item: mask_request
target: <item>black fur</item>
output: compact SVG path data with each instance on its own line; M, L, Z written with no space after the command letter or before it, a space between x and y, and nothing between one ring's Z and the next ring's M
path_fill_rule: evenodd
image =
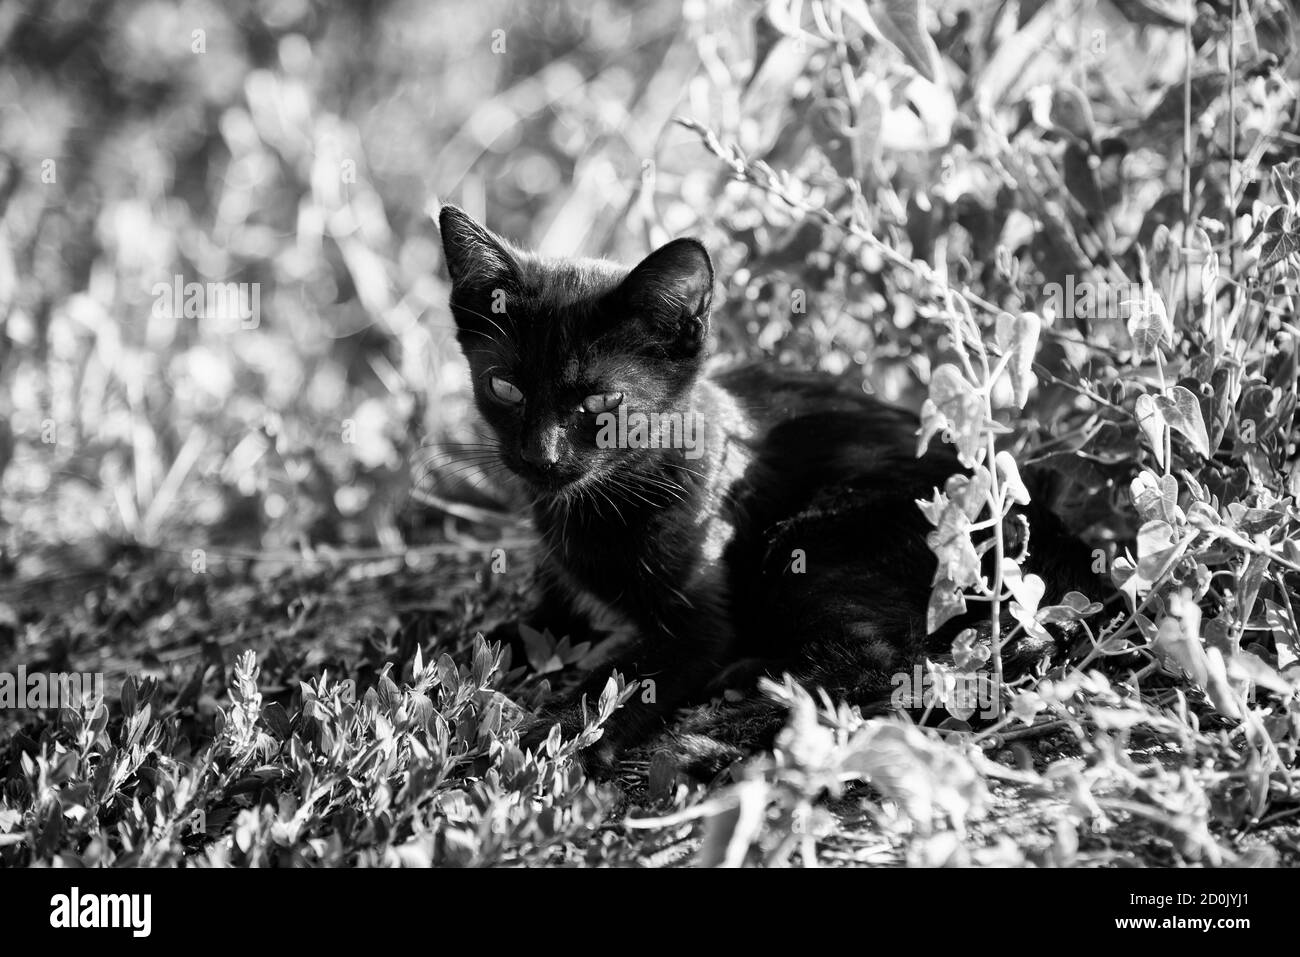
M501 461L527 485L543 545L533 626L583 639L609 623L631 631L631 642L613 664L629 680L652 680L654 702L638 692L615 715L589 762L599 766L666 725L681 706L703 699L740 675L791 673L844 699L876 708L889 697L891 677L925 655L947 653L956 630L978 619L953 621L934 636L925 634L925 611L936 562L924 539L931 528L916 505L961 468L941 444L916 458L917 419L831 377L752 367L713 377L701 375L714 274L706 250L692 239L670 242L631 270L598 260L549 260L515 250L449 205L439 218L453 287L451 303L460 342L470 363L478 409L499 440ZM595 417L579 408L585 397L621 393L629 411L698 413L705 426L698 459L683 448L600 448ZM780 708L752 698L699 732L681 737L683 749L707 765L769 740L781 724ZM1042 509L1030 515L1032 549L1026 568L1045 577L1049 601L1072 589L1094 591L1086 552ZM577 702L584 692L594 701L610 674L606 667L548 708L524 740L535 745L557 719L570 734L579 726ZM511 382L525 398L520 405L495 398L489 383L494 374ZM1045 651L1022 642L1018 655L1031 661Z

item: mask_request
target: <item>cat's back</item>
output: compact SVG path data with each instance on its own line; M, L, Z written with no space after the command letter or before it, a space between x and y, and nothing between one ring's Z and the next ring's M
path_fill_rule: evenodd
M753 446L760 464L798 485L823 487L828 483L861 481L875 476L922 487L941 482L957 468L955 462L943 448L918 460L916 453L919 419L909 411L878 400L844 377L787 368L769 363L754 363L711 375L711 381L729 394L749 418Z
M709 378L763 417L776 421L811 412L836 410L869 413L873 411L897 412L907 418L906 413L880 403L844 377L783 366L772 362L761 361L748 363L713 373Z

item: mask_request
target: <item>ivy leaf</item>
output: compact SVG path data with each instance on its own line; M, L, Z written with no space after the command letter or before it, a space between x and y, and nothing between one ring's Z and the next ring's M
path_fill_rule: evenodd
M1014 457L1004 449L995 455L995 464L1003 483L1003 488L1008 498L1015 503L1022 506L1028 505L1030 501L1030 495L1020 476Z
M1149 469L1144 469L1130 484L1131 497L1143 521L1160 520L1173 524L1182 522L1183 516L1177 505L1178 488L1176 479L1170 474L1158 476Z
M1204 650L1198 636L1187 634L1181 621L1173 616L1167 616L1160 621L1155 639L1152 643L1152 650L1161 661L1173 670L1186 672L1198 686L1204 688L1208 681L1208 671Z
M1173 546L1173 528L1169 523L1157 520L1145 522L1139 530L1137 538L1137 554L1140 561L1165 553Z
M1271 171L1271 176L1275 189L1284 196L1288 205L1292 208L1300 208L1300 161L1293 159L1286 163L1275 165Z
M1194 450L1204 459L1209 459L1212 453L1206 427L1198 398L1189 390L1182 386L1172 386L1168 395L1155 397L1155 403L1170 428L1180 433L1189 440Z
M1152 288L1145 288L1141 299L1130 300L1131 312L1127 327L1139 360L1145 361L1155 356L1162 342L1172 343L1172 329L1163 300L1160 294Z
M969 533L970 525L982 508L991 483L991 478L987 469L978 466L971 477L957 475L949 478L942 496L936 495L934 505L921 504L935 526L935 530L927 535L927 544L938 560L934 583L937 586L946 580L952 587L962 588L972 586L980 579L980 562ZM942 506L936 517L934 512L941 502Z
M1135 406L1135 416L1154 453L1158 465L1164 467L1164 431L1166 423L1153 397L1144 393L1138 397Z
M978 632L972 628L965 628L954 638L951 648L954 666L960 671L971 671L976 670L988 660L991 654L991 647L987 644L978 643Z
M948 362L935 369L931 379L929 398L922 404L922 424L919 454L924 454L931 437L940 430L947 430L947 437L956 447L960 461L968 467L974 467L982 444L982 428L984 420L984 401L955 365Z
M980 578L980 561L969 534L969 522L955 508L945 511L944 521L932 532L927 535L927 544L938 560L936 572L936 584L946 581L959 588L973 586Z
M1031 725L1038 713L1045 709L1046 703L1042 697L1033 691L1026 691L1014 695L1011 704L1012 713L1025 725Z
M1284 227L1278 231L1266 234L1261 247L1260 269L1264 269L1289 259L1300 252L1300 232Z
M952 618L965 613L967 609L964 593L949 580L943 580L935 585L932 590L927 610L927 633L933 633Z
M1192 539L1200 533L1194 530L1181 537L1176 536L1173 528L1169 523L1157 520L1147 522L1139 529L1136 542L1138 562L1135 576L1120 587L1132 586L1128 589L1132 595L1145 591L1162 575L1183 552ZM1119 571L1117 562L1113 571Z
M1049 635L1036 618L1039 605L1045 593L1045 584L1039 576L1033 574L1023 575L1011 575L1006 578L1007 587L1014 597L1009 608L1011 614L1024 628L1027 634L1041 640L1049 639Z
M1001 349L1012 356L1008 365L1016 406L1022 409L1028 399L1030 390L1035 381L1032 367L1042 323L1037 315L1027 312L1016 315L1004 311L997 318L995 328L996 341Z
M1101 603L1092 601L1086 596L1076 591L1071 591L1066 594L1057 605L1046 606L1039 609L1037 620L1044 624L1063 623L1094 615L1105 607Z

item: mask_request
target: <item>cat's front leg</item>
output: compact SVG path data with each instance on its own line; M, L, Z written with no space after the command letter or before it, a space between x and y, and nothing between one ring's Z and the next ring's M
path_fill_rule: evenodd
M599 641L607 634L595 628L589 616L574 606L565 590L544 576L538 580L538 597L520 618L503 622L490 629L484 636L487 641L499 643L511 649L511 666L530 665L528 647L524 635L525 627L537 633L548 633L557 640L568 636L571 645Z
M613 671L636 686L622 706L604 724L601 739L579 755L589 772L609 771L623 751L646 740L672 717L678 708L698 698L732 658L732 632L726 615L719 609L703 609L689 601L658 609L652 620L639 626L630 644L613 661L591 673L576 689L542 710L521 736L521 746L535 749L542 745L554 724L559 723L566 739L579 733L584 727L582 700L586 697L588 714L592 713Z

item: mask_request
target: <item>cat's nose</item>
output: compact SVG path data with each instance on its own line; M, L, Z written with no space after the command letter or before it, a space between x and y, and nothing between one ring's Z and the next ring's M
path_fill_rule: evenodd
M521 456L525 462L534 467L541 469L552 469L559 461L558 438L558 430L542 430L526 438L521 448Z

